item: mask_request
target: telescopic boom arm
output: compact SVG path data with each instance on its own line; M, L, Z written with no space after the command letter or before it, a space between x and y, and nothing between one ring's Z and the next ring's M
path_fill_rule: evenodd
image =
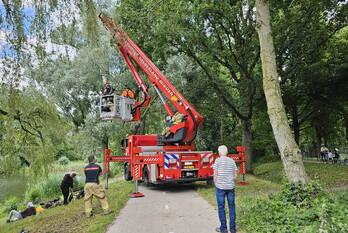
M201 125L203 118L170 82L145 54L129 37L123 30L122 28L114 23L110 17L103 13L100 13L99 17L104 25L110 32L116 41L115 44L116 45L137 83L145 95L145 99L141 106L144 107L149 106L150 98L147 87L136 67L135 63L146 73L152 85L155 89L161 100L168 115L173 116L173 112L163 95L167 98L175 109L179 112L187 116L185 127L187 128L186 138L182 142L189 143L194 140L199 126Z

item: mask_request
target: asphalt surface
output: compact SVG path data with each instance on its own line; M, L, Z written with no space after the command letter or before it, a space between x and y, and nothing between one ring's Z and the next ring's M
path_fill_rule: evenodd
M119 215L109 227L107 233L213 233L219 222L217 212L210 204L196 193L192 185L176 185L156 187L147 187L140 185L138 190L146 196L139 198L131 198L126 205L121 211Z

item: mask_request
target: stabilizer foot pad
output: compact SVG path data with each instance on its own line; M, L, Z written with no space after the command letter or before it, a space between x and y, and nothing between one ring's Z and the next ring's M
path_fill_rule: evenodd
M250 185L250 183L248 182L236 182L237 184L242 185Z
M131 198L135 198L144 197L144 194L139 192L137 193L133 193L130 195L128 196Z

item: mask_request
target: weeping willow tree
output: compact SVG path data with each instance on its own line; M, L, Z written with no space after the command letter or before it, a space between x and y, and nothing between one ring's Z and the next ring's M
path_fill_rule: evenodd
M100 121L93 106L102 84L102 77L106 77L116 84L116 77L120 76L123 71L117 67L117 58L110 44L110 39L98 21L98 9L106 9L112 5L112 1L94 2L90 0L44 1L34 0L29 2L16 0L8 1L3 0L0 17L0 26L6 41L4 52L0 54L2 63L6 66L5 72L0 74L2 92L1 96L5 101L0 103L0 117L2 125L2 136L3 150L2 154L9 166L15 167L19 164L17 158L22 157L31 164L30 166L39 168L48 166L54 159L54 155L60 142L70 138L65 133L79 134L81 129L90 138L97 138L103 146L116 131L108 132L101 135L88 133L98 131ZM32 102L23 105L27 86L34 88L40 94L27 100ZM9 137L26 139L25 144L10 144ZM33 120L37 122L37 127L31 128ZM52 106L48 110L42 106ZM43 134L42 138L36 130ZM19 152L13 152L17 148ZM17 114L21 116L20 121ZM57 138L53 139L56 134ZM11 165L10 161L14 161Z
M30 2L18 0L2 0L3 9L1 9L0 20L0 29L5 38L5 45L3 49L1 61L8 66L10 62L13 65L2 74L2 82L6 81L15 87L21 82L21 72L20 67L26 65L33 66L32 61L33 58L43 60L51 55L45 50L44 45L48 43L55 43L67 46L80 47L85 44L93 46L98 45L98 33L97 14L96 7L92 0L78 1L80 0L58 1L54 0L46 1L35 0ZM83 37L78 35L83 33Z
M83 47L95 48L98 44L98 29L95 4L91 0L81 1L76 0L64 1L51 0L47 1L41 1L1 0L0 5L0 31L1 35L0 72L0 142L1 146L0 153L1 164L0 172L16 171L21 162L25 161L32 169L33 173L38 174L45 173L50 164L54 161L58 145L66 140L70 125L62 116L62 108L57 107L50 95L51 91L44 90L51 87L39 82L39 74L51 77L52 73L41 73L36 71L44 64L46 68L64 59L66 66L73 61L73 52ZM67 106L66 112L76 111L72 107ZM57 80L55 90L59 89L59 80ZM54 76L59 79L59 75Z
M2 161L0 164L0 172L10 173L17 172L21 165L25 164L31 167L30 172L35 175L46 173L50 163L54 161L57 151L55 148L65 140L69 126L64 120L60 118L55 106L47 102L44 96L40 95L37 91L33 91L28 89L23 91L17 90L11 90L16 93L8 96L11 97L5 102L6 94L10 89L1 88L0 121L1 126L0 129L0 156Z

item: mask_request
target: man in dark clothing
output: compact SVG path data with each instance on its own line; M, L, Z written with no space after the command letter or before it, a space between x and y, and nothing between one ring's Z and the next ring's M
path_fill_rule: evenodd
M112 211L110 211L105 192L105 190L101 184L99 184L99 176L102 172L102 170L100 166L96 164L96 160L94 156L92 155L88 157L89 164L85 167L84 171L86 176L86 183L84 189L85 195L84 199L85 203L85 208L86 216L88 217L92 216L92 198L94 197L98 199L104 212L104 214L108 214Z
M77 175L75 174L77 173L73 172L65 175L61 183L61 185L60 187L64 197L64 205L67 205L69 201L68 199L70 191L73 187L73 178Z
M27 205L28 208L27 208L21 212L15 210L11 210L9 215L6 221L7 223L10 222L12 217L13 217L13 221L17 221L25 218L32 215L36 215L36 209L31 201Z

